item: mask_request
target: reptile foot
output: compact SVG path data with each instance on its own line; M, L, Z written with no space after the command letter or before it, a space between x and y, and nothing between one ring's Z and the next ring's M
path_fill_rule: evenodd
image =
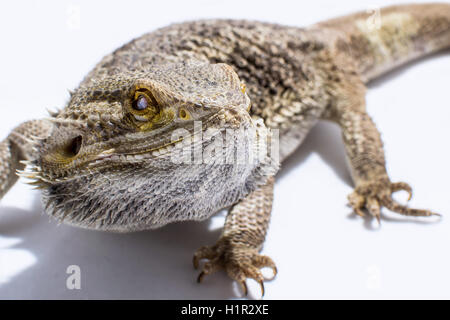
M363 210L365 209L380 222L380 217L381 207L383 206L392 211L407 216L430 216L435 215L440 216L440 214L427 210L410 208L395 201L392 197L392 193L399 191L406 191L409 195L408 202L412 196L412 188L405 182L391 183L388 179L384 178L363 184L355 188L354 192L348 196L349 203L352 207L355 213L361 216L365 216Z
M266 267L271 268L275 277L277 270L275 264L270 257L259 254L257 249L240 245L231 245L221 238L215 246L205 246L196 251L193 258L193 263L196 270L199 266L199 262L204 259L208 260L204 264L197 280L200 283L205 276L213 273L223 268L231 278L239 283L245 295L247 295L248 291L246 283L246 278L251 278L258 282L261 288L263 297L265 292L264 285L264 278L260 269Z

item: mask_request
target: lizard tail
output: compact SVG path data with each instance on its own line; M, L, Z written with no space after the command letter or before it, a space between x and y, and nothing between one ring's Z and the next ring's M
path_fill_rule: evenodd
M340 35L335 43L336 49L349 54L356 63L363 79L367 82L393 69L410 61L438 51L450 47L450 3L433 3L431 4L416 4L392 6L380 9L374 9L326 21L315 25L319 27L338 30Z

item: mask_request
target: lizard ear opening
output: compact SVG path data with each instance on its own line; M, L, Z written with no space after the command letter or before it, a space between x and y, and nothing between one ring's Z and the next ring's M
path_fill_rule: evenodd
M65 146L64 150L64 155L68 157L74 157L78 155L81 149L83 139L81 135L80 135L71 140L69 144Z

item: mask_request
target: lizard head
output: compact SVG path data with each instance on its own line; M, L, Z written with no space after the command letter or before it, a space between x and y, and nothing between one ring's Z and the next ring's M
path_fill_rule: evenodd
M164 65L134 72L119 72L94 80L85 81L71 96L66 108L48 120L54 123L52 133L36 145L38 156L31 164L31 172L36 184L43 189L43 201L47 212L62 221L82 227L118 231L140 230L158 227L173 221L205 219L218 210L231 205L263 183L276 172L277 164L271 160L267 152L270 133L262 122L253 120L248 113L250 102L243 85L231 67L225 64L188 63Z

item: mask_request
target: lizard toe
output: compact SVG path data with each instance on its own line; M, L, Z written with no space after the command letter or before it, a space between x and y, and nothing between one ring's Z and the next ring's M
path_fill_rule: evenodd
M200 260L207 260L203 265L200 273L197 279L200 283L204 277L222 269L226 271L229 277L237 282L241 287L244 294L248 295L248 290L246 282L248 278L253 279L260 285L262 296L265 294L264 281L273 279L277 273L276 265L270 257L259 254L257 249L244 246L234 245L230 246L218 245L208 247L201 247L194 255L194 266L198 268ZM273 277L269 279L265 279L260 269L268 267L272 269L273 273Z
M381 208L385 207L391 211L407 216L440 216L440 214L424 209L411 208L405 205L399 203L393 199L392 194L398 191L406 191L408 194L408 202L412 197L412 189L410 185L404 182L391 183L389 179L383 178L359 185L352 194L349 195L348 200L355 213L361 216L364 216L364 209L379 221L381 216Z

